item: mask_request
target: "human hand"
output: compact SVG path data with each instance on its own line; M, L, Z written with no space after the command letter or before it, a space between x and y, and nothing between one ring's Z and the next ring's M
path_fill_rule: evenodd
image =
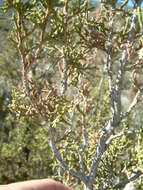
M9 184L7 185L0 185L0 190L74 190L60 183L55 181L56 180L48 179L40 179L38 180L33 180L21 182Z

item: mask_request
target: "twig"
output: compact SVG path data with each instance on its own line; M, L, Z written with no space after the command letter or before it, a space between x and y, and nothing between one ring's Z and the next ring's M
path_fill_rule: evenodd
M134 172L136 173L131 177L130 178L120 182L116 184L113 188L114 189L119 189L123 188L129 183L132 181L134 181L143 174L142 171L136 171L138 172Z
M88 143L88 136L87 132L86 127L85 115L82 115L82 128L83 138L84 142L82 142L84 143L80 142L79 157L79 161L82 171L84 174L85 176L85 168L83 156L84 153Z
M63 57L63 65L62 78L62 84L61 95L64 95L67 89L67 84L68 76L67 72L68 68L67 67L67 60L65 54Z
M122 9L127 5L129 0L125 0L121 6L120 8Z
M65 51L63 51L63 72L62 81L62 85L61 94L64 95L67 89L67 85L68 75L67 73L68 69L68 63L67 56ZM68 29L67 31L68 23L68 2L69 4L68 0L66 0L65 3L65 24L64 22L65 30L65 50L67 47L67 35Z
M89 181L88 185L92 190L93 181L96 176L98 171L98 167L101 159L103 155L107 148L107 146L106 141L107 143L109 138L110 139L115 127L119 126L121 122L120 114L121 110L121 89L124 71L123 69L127 62L127 54L128 54L127 50L130 46L130 44L135 35L135 29L137 22L137 17L136 13L137 9L135 9L132 20L132 22L129 34L128 40L124 49L123 52L122 56L120 69L117 75L116 86L114 86L113 82L112 63L111 57L112 47L112 36L113 16L113 8L111 8L110 13L110 23L109 42L109 47L107 53L107 68L109 80L110 100L112 116L111 121L110 119L106 127L102 130L99 138L97 150L92 163L91 170L89 176ZM112 141L111 139L111 141L109 140L111 143Z
M141 96L143 92L143 86L139 88L134 98L127 111L121 114L121 120L122 120L128 116L133 110L134 108L137 104L138 103Z
M99 138L97 150L92 163L91 170L89 174L89 184L88 184L90 189L92 189L94 179L97 174L98 168L99 163L104 152L106 148L106 144L105 143L110 135L111 135L112 129L113 131L113 126L111 121L109 121L107 127L102 131L100 136ZM114 114L114 110L113 97L114 91L112 77L112 62L111 58L112 48L112 40L113 20L113 8L111 8L110 12L110 16L109 21L110 19L109 28L110 28L109 37L108 42L109 40L109 45L107 53L107 68L109 79L110 95L111 109L113 114Z
M62 168L74 177L78 178L79 179L84 182L87 180L85 175L83 173L72 170L68 167L68 164L67 166L61 156L60 152L58 151L56 147L55 140L54 135L55 137L55 131L54 127L50 126L49 130L50 134L50 140L51 148L54 154L54 155L60 164Z
M44 23L40 36L40 40L39 45L37 49L38 50L36 50L34 55L28 63L25 68L25 72L27 73L29 69L34 63L37 59L41 51L43 44L45 36L46 28L48 21L50 13L49 10L46 14Z
M122 131L116 135L111 135L109 139L106 141L106 145L107 147L115 140L120 138L124 135L127 136L132 134L136 132L133 130L128 130L126 131Z

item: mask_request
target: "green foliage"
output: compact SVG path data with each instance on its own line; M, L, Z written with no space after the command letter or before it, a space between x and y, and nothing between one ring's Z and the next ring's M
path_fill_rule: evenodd
M51 152L51 148L49 143L50 137L49 128L54 127L54 140L63 160L68 166L70 170L80 171L84 168L85 175L89 174L93 159L97 149L101 132L105 127L112 116L111 99L111 90L108 81L106 60L109 43L110 24L109 23L111 6L115 8L117 1L111 0L102 2L104 6L94 9L90 4L80 0L69 1L68 8L66 1L54 0L35 0L31 1L13 0L14 1L5 0L4 10L12 13L13 30L9 36L9 40L13 43L2 43L2 56L0 57L1 81L0 86L3 91L0 95L0 123L2 126L0 129L0 184L15 181L36 178L52 177L70 184L79 186L82 190L83 186L80 180L75 178L62 168ZM139 126L135 125L136 119L133 114L122 122L120 126L114 131L115 135L122 131L125 133L113 141L105 153L100 161L99 170L94 182L94 187L98 189L107 186L110 188L119 181L125 181L132 172L139 170L143 170L142 129L142 121ZM126 11L124 6L114 12L113 39L113 43L111 57L114 63L112 73L118 72L121 54L130 32L132 11ZM138 60L138 49L141 50L142 46L142 38L137 37L142 30L142 9L138 7L138 18L139 28L136 28L136 37L131 48L127 55L129 62L126 68L129 74L125 76L122 87L122 98L129 97L128 102L136 89L135 89L128 78L136 68L135 64L130 66L130 62ZM136 182L137 189L141 189L142 179ZM84 147L86 132L88 136L88 145ZM81 166L80 152L83 157L83 166ZM2 31L2 38L6 38L6 34ZM122 109L126 110L126 105L122 105ZM142 69L142 62L140 64L138 69ZM112 81L116 83L114 74ZM131 130L134 132L130 134L126 133ZM65 93L60 91L65 87ZM126 87L130 87L128 93ZM5 27L0 24L0 28Z

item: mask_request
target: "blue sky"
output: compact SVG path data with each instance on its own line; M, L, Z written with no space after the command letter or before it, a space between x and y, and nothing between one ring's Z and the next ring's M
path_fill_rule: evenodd
M129 0L128 5L129 7L133 7L134 3L133 4L133 0ZM101 0L92 0L90 1L94 3L95 2L99 2ZM118 0L118 2L122 3L126 0ZM142 2L142 6L143 8L143 4Z
M133 4L133 0L129 0L128 5L131 7L133 7L134 3ZM124 0L120 0L119 2L124 2ZM143 2L142 5L143 7Z

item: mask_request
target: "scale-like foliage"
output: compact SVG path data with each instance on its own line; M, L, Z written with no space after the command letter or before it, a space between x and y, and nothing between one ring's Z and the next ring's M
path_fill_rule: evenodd
M8 132L7 137L3 130L1 134L5 134L1 141L2 147L0 150L1 162L4 166L0 170L4 173L0 179L6 181L5 177L9 176L13 180L52 176L73 185L78 184L79 188L83 188L83 183L88 190L97 189L120 189L125 187L129 183L142 175L142 142L141 138L142 134L142 124L140 116L137 111L141 109L137 104L141 101L143 88L142 79L142 68L143 64L142 59L142 10L140 6L141 1L136 3L132 11L126 8L127 1L120 5L115 1L111 0L107 1L102 1L98 7L93 7L89 1L76 0L72 1L67 0L63 1L39 0L27 1L17 0L13 1L5 0L4 11L11 11L13 25L13 29L9 37L19 56L15 58L21 62L21 81L14 84L11 93L12 99L7 111L3 113L3 117L6 121L10 118L11 123L7 124ZM141 185L142 179L135 184L137 189ZM13 77L13 65L11 65L10 76ZM10 167L5 166L9 161ZM11 177L17 175L17 179Z

